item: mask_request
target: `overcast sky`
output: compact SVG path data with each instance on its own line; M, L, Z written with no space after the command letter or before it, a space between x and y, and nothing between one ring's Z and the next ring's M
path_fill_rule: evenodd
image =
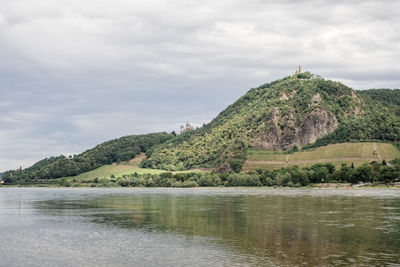
M274 1L178 0L0 0L0 172L21 166L25 167L45 157L63 154L77 154L101 142L124 135L176 130L186 121L200 125L209 121L250 88L291 74L300 63L304 69L331 79L338 80L356 89L400 88L400 1L340 1L304 1L278 0Z

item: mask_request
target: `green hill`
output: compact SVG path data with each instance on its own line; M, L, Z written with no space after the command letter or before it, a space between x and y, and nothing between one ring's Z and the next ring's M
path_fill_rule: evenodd
M398 90L384 90L385 97L379 98L380 92L372 91L356 91L338 82L330 81L308 73L284 78L252 89L223 111L213 120L199 129L185 133L148 152L149 158L141 163L143 167L167 169L172 170L179 168L187 169L195 167L217 167L222 171L230 169L232 163L236 164L245 161L245 151L250 148L266 150L285 151L312 148L337 143L345 143L351 141L374 141L378 140L392 142L400 140L400 120L396 110L399 106L399 97ZM391 101L389 105L384 101Z
M40 179L47 179L74 176L97 169L102 166L129 160L133 158L141 153L146 152L151 148L165 142L174 136L167 133L153 133L144 135L131 135L105 142L76 156L70 157L60 156L47 158L40 161L28 168L20 170L14 170L6 172L3 177L6 183L29 183L29 181Z
M140 163L141 168L181 171L196 168L215 168L219 172L239 171L245 162L245 169L254 169L249 158L246 162L246 156L259 155L261 159L252 161L272 161L267 157L300 151L292 156L318 158L320 150L309 150L330 144L376 141L396 144L399 149L400 131L400 90L376 89L356 91L341 83L328 80L305 71L252 89L223 111L209 123L195 130L190 130L175 137L166 133L127 136L109 141L99 145L76 156L68 158L64 156L47 158L26 169L5 172L3 179L8 183L28 183L33 180L67 177L74 177L97 169L104 174L116 167L106 167L111 164L129 160L141 153L147 153ZM344 146L343 155L338 155L337 158L346 157L346 146ZM277 166L287 165L286 160L277 162ZM327 160L335 161L329 156Z

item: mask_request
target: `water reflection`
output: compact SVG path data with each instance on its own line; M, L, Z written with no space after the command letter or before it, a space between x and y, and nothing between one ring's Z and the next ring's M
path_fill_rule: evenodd
M197 236L210 238L215 242L231 248L241 254L253 255L258 265L267 262L282 265L326 266L331 265L375 265L400 263L400 197L364 196L361 190L357 192L357 197L341 193L335 195L335 193L315 195L293 190L286 191L280 194L273 193L269 190L263 193L232 194L229 190L226 194L210 190L199 194L192 190L172 191L158 189L146 192L134 190L102 194L74 199L59 198L34 202L34 209L40 213L53 216L79 216L92 223L127 229L145 230L150 233L172 233L188 236Z

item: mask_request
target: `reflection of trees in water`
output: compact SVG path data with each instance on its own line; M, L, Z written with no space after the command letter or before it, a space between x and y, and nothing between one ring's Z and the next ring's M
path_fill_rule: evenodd
M196 235L214 238L218 242L230 245L243 252L267 258L271 257L283 264L314 265L331 265L356 263L372 263L387 262L377 254L384 253L393 262L400 262L400 224L398 218L400 214L400 201L368 198L321 197L247 196L151 195L115 195L80 201L48 201L38 204L37 208L58 215L77 215L84 216L92 222L128 228L137 228L151 231L170 232L188 235ZM373 259L369 262L364 262L363 255ZM384 206L398 207L396 209L383 209ZM392 233L385 232L385 230L392 229Z

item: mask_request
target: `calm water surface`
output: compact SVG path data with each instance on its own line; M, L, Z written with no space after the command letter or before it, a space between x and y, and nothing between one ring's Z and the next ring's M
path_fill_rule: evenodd
M229 189L213 188L207 189L78 189L0 188L0 266L298 266L400 266L400 190L359 189L343 190L243 188Z

